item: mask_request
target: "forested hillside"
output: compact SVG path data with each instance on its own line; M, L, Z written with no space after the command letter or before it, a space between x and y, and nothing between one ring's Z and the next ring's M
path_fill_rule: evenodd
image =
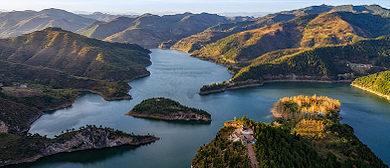
M276 117L272 125L253 121L245 116L240 119L233 120L240 126L245 125L253 130L255 138L254 150L260 167L325 167L329 168L348 167L388 167L365 145L354 135L353 128L346 124L341 124L339 116L340 101L322 96L300 96L288 97L283 98L274 104L273 115ZM247 158L240 143L230 141L228 136L233 134L234 127L225 123L225 125L217 134L216 138L212 140L209 144L200 147L197 154L192 162L192 166L197 167L219 167L221 161L234 156L231 162L239 163L237 167L243 167L247 166ZM229 147L231 145L236 146L233 150Z
M385 71L383 72L379 72L371 75L365 76L355 79L352 83L353 86L361 87L361 88L381 94L381 96L387 97L387 99L390 95L390 71Z
M307 79L330 80L337 80L339 74L343 74L353 73L356 75L366 75L358 71L353 71L352 65L348 64L349 62L353 63L376 66L366 70L369 72L374 72L390 65L390 38L385 36L376 39L364 40L347 45L320 47L316 48L304 49L300 51L286 52L286 54L279 57L273 57L277 59L268 59L262 57L270 57L270 55L268 54L261 56L250 65L242 69L232 77L234 81L243 81L249 79L261 79L272 80L272 76L276 76L280 74L285 75L295 74L296 75L307 76ZM362 70L365 67L361 67Z

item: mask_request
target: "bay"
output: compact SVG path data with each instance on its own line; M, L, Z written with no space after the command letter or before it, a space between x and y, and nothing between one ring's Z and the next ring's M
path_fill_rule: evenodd
M202 85L229 80L231 76L223 66L189 57L187 53L171 50L153 49L151 55L152 65L147 68L152 74L143 78L137 79L129 83L133 88L130 92L134 99L130 100L110 101L105 101L99 95L88 93L81 97L70 107L47 113L31 125L30 133L37 133L51 137L59 134L66 129L77 128L87 125L106 126L136 134L153 134L163 139L151 144L138 147L125 146L107 149L60 154L43 158L33 163L21 164L13 167L59 167L151 167L190 167L191 161L200 145L210 142L225 121L245 115L257 121L269 123L273 120L270 111L274 102L281 97L299 95L323 95L340 100L342 122L350 125L355 128L355 133L361 141L373 150L376 155L382 159L385 163L390 164L390 138L390 102L373 94L352 87L347 83L308 83L298 82L268 83L262 86L200 96L198 92ZM213 121L209 124L173 122L124 116L128 111L143 100L151 97L165 97L170 98L188 106L203 109L212 114Z

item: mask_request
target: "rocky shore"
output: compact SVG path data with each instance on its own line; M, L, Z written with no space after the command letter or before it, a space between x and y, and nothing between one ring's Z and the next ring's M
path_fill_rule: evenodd
M48 156L60 153L70 152L93 149L100 149L104 148L120 146L125 145L132 145L136 146L140 145L147 144L160 140L160 138L152 136L143 136L131 135L117 130L115 131L111 129L107 128L98 128L90 126L80 130L63 134L53 139L50 139L42 137L35 137L35 139L39 139L39 141L28 141L32 144L27 144L27 146L34 146L38 142L40 143L38 149L29 152L29 157L25 157L24 154L19 153L15 153L9 152L12 156L5 160L3 155L2 157L1 155L0 166L2 166L27 162L33 162L37 160L42 157ZM15 148L15 146L10 146L7 148L12 148L11 150ZM2 150L8 150L5 146Z

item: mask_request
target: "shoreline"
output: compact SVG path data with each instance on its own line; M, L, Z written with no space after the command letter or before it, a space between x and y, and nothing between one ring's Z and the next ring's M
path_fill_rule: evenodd
M354 87L358 88L362 90L367 91L374 94L378 96L386 99L390 101L390 96L382 94L378 92L377 92L365 87L359 86L355 84L351 84L353 83L349 84Z
M304 82L323 83L335 83L348 82L352 82L352 80L303 80L305 79L299 80L288 79L276 80L270 80L262 81L260 84L259 82L255 80L249 79L250 80L243 81L238 84L234 84L230 86L228 85L222 88L218 89L214 89L206 91L199 91L199 95L205 95L215 93L223 92L226 90L234 90L238 89L247 88L253 87L260 86L264 85L264 83L270 83L289 82Z

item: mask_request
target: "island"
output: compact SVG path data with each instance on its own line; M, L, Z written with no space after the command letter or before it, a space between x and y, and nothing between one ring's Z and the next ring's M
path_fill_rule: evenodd
M152 98L144 100L139 104L135 106L132 110L124 115L130 116L146 118L150 118L166 120L170 120L191 121L200 121L211 122L211 115L205 111L200 109L192 108L182 105L178 102L167 98L159 97L161 98Z
M352 86L368 91L377 95L385 98L389 100L390 100L390 71L383 71L385 72L381 72L366 76L361 77L354 80L351 84Z
M0 166L29 162L33 162L39 159L39 158L59 153L70 152L93 149L99 149L127 145L131 145L136 146L151 143L161 139L152 135L139 135L129 134L121 131L106 127L97 127L94 125L86 125L88 126L82 127L78 130L66 130L66 132L52 139L45 136L41 136L38 134L30 134L28 133L18 134L0 133L0 148L2 149L0 152Z
M227 121L210 143L200 146L191 164L193 168L202 167L229 167L235 165L245 168L254 167L385 167L389 167L354 135L353 128L349 125L340 123L339 111L341 105L339 101L325 96L307 96L300 95L291 97L284 97L275 103L271 112L276 119L270 124L255 121L245 116L241 118L236 118L232 121Z

